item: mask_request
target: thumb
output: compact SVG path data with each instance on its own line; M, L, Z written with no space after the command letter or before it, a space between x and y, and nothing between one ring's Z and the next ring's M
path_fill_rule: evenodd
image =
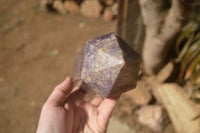
M71 77L67 77L63 82L56 86L51 94L48 99L46 103L49 104L57 106L61 106L64 105L65 100L66 96L70 93L73 87L71 86L73 86L72 79Z

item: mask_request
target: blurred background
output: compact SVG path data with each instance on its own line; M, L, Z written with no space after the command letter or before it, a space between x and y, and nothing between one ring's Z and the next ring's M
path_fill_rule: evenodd
M69 75L71 76L73 71L73 61L76 54L80 48L84 45L87 40L111 32L115 32L128 42L134 50L138 52L142 57L141 68L139 74L137 86L134 90L127 92L123 94L112 116L108 129L108 133L196 133L200 133L200 2L197 0L39 0L0 0L0 19L0 132L3 133L35 133L41 108L54 87Z

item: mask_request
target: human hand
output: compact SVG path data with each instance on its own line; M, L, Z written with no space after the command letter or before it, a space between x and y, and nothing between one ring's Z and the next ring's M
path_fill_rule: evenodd
M113 110L116 105L119 98L120 97L110 98L104 99L99 97L95 97L92 101L88 102L84 101L84 99L85 93L79 89L81 85L79 85L72 90L73 86L72 80L69 76L61 84L57 85L51 94L46 102L43 106L41 113L39 122L37 130L37 133L80 133L78 132L85 133L102 133L106 132L109 120L112 114Z

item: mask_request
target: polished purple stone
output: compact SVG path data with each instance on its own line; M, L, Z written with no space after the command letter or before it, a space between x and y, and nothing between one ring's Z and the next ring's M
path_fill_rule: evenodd
M108 97L112 97L127 91L135 88L137 80L140 64L140 56L121 38L114 33L109 33L96 38L90 40L86 42L84 46L78 54L75 59L74 66L74 73L73 77L75 82L82 81L82 85L81 87L83 90L92 92L105 98Z

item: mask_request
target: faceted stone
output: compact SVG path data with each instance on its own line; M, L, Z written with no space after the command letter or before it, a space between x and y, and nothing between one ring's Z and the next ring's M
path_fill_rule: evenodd
M82 81L81 89L92 92L105 98L108 97L112 97L127 91L131 89L135 88L137 80L139 70L140 62L140 56L121 38L114 33L109 33L96 38L92 39L88 41L77 55L75 59L74 68L74 82Z

